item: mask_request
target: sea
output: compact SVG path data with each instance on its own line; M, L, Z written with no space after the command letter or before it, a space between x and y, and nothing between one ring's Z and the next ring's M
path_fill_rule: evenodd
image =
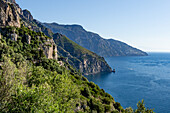
M131 107L134 109L138 108L137 107L137 103L143 99L144 99L145 107L150 109L154 109L154 112L159 113L170 113L170 53L147 53L150 55L146 56L139 56L113 57L105 58L107 62L116 72L114 73L100 73L95 75L91 75L85 76L89 79L88 80L93 82L97 84L101 88L103 89L114 97L115 101L119 102L123 107L124 108Z

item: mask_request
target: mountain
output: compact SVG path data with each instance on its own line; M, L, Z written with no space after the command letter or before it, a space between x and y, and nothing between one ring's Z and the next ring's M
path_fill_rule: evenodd
M112 39L105 39L98 35L98 34L86 31L82 26L78 25L63 25L55 23L43 23L43 25L50 29L55 33L60 33L66 36L76 43L89 50L96 53L101 56L105 57L116 56L146 56L147 54L147 53L135 48L130 46L127 44L120 41L119 41Z
M51 42L47 45L52 45L47 48L43 48L46 52L46 56L49 58L53 58L53 53L57 53L57 48L58 48L56 44L54 44L53 36L55 36L53 32L49 29L45 27L42 23L33 18L33 17L29 11L27 10L23 10L18 6L20 5L16 4L15 0L1 0L0 9L1 7L0 14L1 14L0 19L0 25L1 27L6 26L11 26L20 28L23 26L24 26L36 32L43 32L46 36L43 37L48 37L48 40ZM111 69L104 59L100 60L100 56L96 55L89 54L81 52L83 50L81 46L77 46L78 47L81 48L78 50L82 53L80 55L78 52L73 55L72 53L68 53L71 51L65 50L60 45L60 50L67 51L68 54L72 55L72 57L68 57L68 60L70 64L82 73L87 75L90 74L95 74L101 72L111 72ZM58 54L61 56L67 57L62 53L64 52L60 53L62 51L58 51ZM14 40L17 40L17 36L18 37L14 30L12 32L16 39ZM72 50L77 50L73 47L77 47L76 46L73 46ZM87 58L83 60L82 58L85 56ZM87 53L93 53L91 52L87 51L89 52ZM29 35L26 37L30 37ZM62 59L60 58L60 60L64 60ZM88 61L86 62L85 60L86 60ZM89 62L92 61L94 62ZM30 38L29 40L31 40ZM55 59L57 59L56 57ZM88 62L88 66L87 64ZM80 57L77 57L78 56Z
M56 60L57 56L56 47L52 40L41 32L35 32L24 26L22 24L20 28L12 26L6 26L0 27L0 93L0 113L35 113L39 112L44 113L50 113L54 112L61 113L85 112L90 113L91 111L96 112L111 112L113 111L118 112L125 111L119 103L114 101L113 97L107 93L102 89L98 86L92 82L90 82L83 76L79 73L66 62L60 62ZM85 52L89 52L87 49Z
M56 41L44 34L42 31L48 31L47 34L51 31L41 25L37 25L38 21L31 21L33 19L28 11L24 12L21 10L14 0L0 0L0 58L0 113L68 113L83 113L81 112L90 113L134 113L132 107L124 110L120 103L116 102L112 96L107 93L97 85L92 82L90 82L80 73L75 69L67 62L56 60L63 58L58 58L56 43L61 47L65 48L65 49L70 52L66 52L76 58L83 57L79 60L84 59L88 60L88 57L92 58L92 63L95 58L104 62L104 59L76 44L70 40L66 37L60 34L54 34L55 39ZM148 109L146 109L142 101L137 104L138 109L134 111L136 113L140 112L144 112L153 113ZM61 41L61 43L55 42L57 41ZM72 51L68 49L69 46Z
M94 53L84 48L72 41L64 35L57 33L53 35L53 37L54 41L58 47L58 52L63 56L68 58L69 59L69 63L75 65L73 66L81 71L79 72L83 72L83 74L92 74L102 72L111 72L112 70L106 62L103 57L101 57Z
M71 66L66 62L62 61L58 61L57 46L52 38L46 36L36 24L31 20L33 19L28 11L21 13L18 12L19 8L14 1L8 1L0 0L0 7L1 11L0 16L1 23L0 30L0 92L0 112L4 113L9 112L10 113L18 112L18 113L22 112L26 113L39 112L43 113L46 112L65 112L69 113L78 112L98 112L125 111L119 103L114 101L113 97L100 88L95 84L89 81L79 73ZM76 44L76 47L69 45L75 51L79 50L79 56L75 52L76 57L84 57L81 55L88 55L93 59L97 59L105 61L104 59ZM32 27L33 23L36 26ZM86 56L86 61L89 58ZM118 106L120 108L115 108Z
M28 113L35 113L39 112L43 113L47 112L60 112L64 113L83 112L111 112L113 111L118 112L125 111L119 103L114 101L113 97L107 93L102 89L98 86L92 82L90 82L75 69L66 62L62 61L58 61L57 46L52 38L51 38L46 35L41 31L42 27L38 27L42 25L35 24L31 15L27 10L23 11L19 9L18 5L13 1L15 0L10 1L6 0L0 0L0 21L1 19L0 28L0 113L22 113L20 112ZM104 59L93 53L74 43L65 37L61 40L65 41L61 44L70 43L70 47L76 52L80 51L78 54L69 52L71 55L75 55L76 58L80 57L81 58L84 54L84 59L94 61L94 59L103 61L104 63ZM56 41L59 34L54 34ZM60 38L64 37L60 33ZM64 44L63 48L66 46ZM88 57L89 54L90 60Z

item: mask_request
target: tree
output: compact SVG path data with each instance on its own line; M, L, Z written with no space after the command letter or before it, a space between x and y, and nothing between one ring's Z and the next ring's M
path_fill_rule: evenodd
M1 111L5 110L5 106L10 100L10 98L12 91L13 84L15 84L16 68L15 64L12 63L14 62L11 62L9 58L5 57L4 58L4 62L2 64L0 72L0 111Z
M140 100L137 104L137 110L136 108L135 113L154 113L152 109L148 109L148 107L146 110L145 106L144 101L143 99L140 103Z

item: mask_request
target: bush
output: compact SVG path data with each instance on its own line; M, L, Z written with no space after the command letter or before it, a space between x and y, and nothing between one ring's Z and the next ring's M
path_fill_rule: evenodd
M89 82L88 84L91 88L95 88L96 86L94 82Z
M95 110L99 113L103 113L105 111L104 107L100 102L100 101L94 99L90 99L89 105L91 110Z
M91 96L90 89L89 91L88 87L85 87L82 91L81 89L81 94L86 97L87 97L87 98Z
M154 109L146 109L144 104L144 100L143 99L140 103L140 100L137 104L137 110L136 108L135 113L154 113L153 110Z
M108 104L109 105L110 104L112 100L110 98L106 97L105 97L102 99L103 103L104 104Z
M121 109L123 109L119 102L115 102L114 105L115 109L118 109L116 110L121 111Z

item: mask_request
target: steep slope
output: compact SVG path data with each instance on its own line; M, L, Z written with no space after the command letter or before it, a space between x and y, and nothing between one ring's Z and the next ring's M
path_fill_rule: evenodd
M88 80L80 74L68 64L63 62L63 65L60 65L56 59L55 61L55 54L51 57L52 53L49 50L49 48L53 47L51 41L47 36L42 33L37 33L23 26L20 28L8 26L6 27L0 28L0 93L0 112L5 113L7 112L12 113L18 112L17 113L23 112L26 113L39 112L43 113L48 112L64 112L68 113L79 112L88 112L86 113L95 112L109 112L113 111L118 112L123 112L125 111L119 103L114 101L113 97L100 88L92 82L88 82ZM50 58L54 56L54 59Z
M43 23L43 25L50 29L55 33L60 33L65 35L73 41L89 50L94 52L101 56L107 57L114 56L144 56L148 54L138 49L134 48L130 46L125 43L116 40L110 39L105 39L101 37L97 34L90 32L86 31L82 26L78 25L62 25L55 23Z
M90 82L67 63L67 62L60 65L57 60L57 52L56 46L52 38L50 38L41 32L37 32L33 31L30 27L25 27L25 24L30 25L26 21L19 17L19 23L14 19L9 21L5 19L5 24L0 25L0 93L0 112L10 112L8 113L21 112L27 113L34 112L65 112L69 113L78 112L109 112L113 111L118 112L125 111L119 103L114 101L113 97L100 88L96 85L94 83ZM9 7L9 12L4 15L8 15L13 18L16 12L18 14L14 7L13 12L9 6L9 5L13 5L13 1L7 2L0 0L0 2L4 2L5 6ZM2 6L0 8L5 11ZM31 19L31 17L27 15L27 17ZM2 17L0 14L0 18ZM15 12L13 15L14 10Z
M70 64L75 64L74 66L82 72L84 73L82 74L92 74L102 72L111 72L112 70L106 62L103 57L101 57L94 53L84 48L72 41L70 39L63 35L57 33L53 35L54 42L58 45L58 51L62 56L67 57L70 61L71 59ZM66 53L68 52L69 54Z
M2 21L0 25L1 27L8 26L12 26L20 28L24 26L28 28L33 31L38 32L43 32L49 39L52 44L48 44L52 46L47 49L48 48L42 48L45 49L47 52L48 50L48 58L53 58L53 53L57 53L56 45L54 45L53 37L53 32L49 29L42 25L40 21L35 20L31 14L28 10L23 10L18 6L20 5L16 4L15 0L10 0L12 1L6 0L0 0L2 4L0 5L1 11L0 9L1 13L0 20ZM78 56L75 52L74 56L72 53L72 58L68 60L73 62L69 62L70 64L85 74L93 74L105 71L106 72L110 72L111 70L111 69L106 62L102 59L103 61L102 62L98 62L98 56L96 55L92 55L86 56L86 60L89 62L85 62L87 61L80 59L86 54L80 54L83 56L77 57ZM12 31L17 41L17 35L14 30ZM90 63L89 61L94 61ZM78 46L81 48L83 47ZM65 51L64 48L63 51ZM82 49L78 50L81 51L81 50ZM67 53L69 52L68 50ZM59 54L62 55L64 54ZM28 37L30 37L29 35ZM74 61L73 59L74 57ZM63 60L62 58L61 60ZM54 49L53 47L54 46ZM74 50L74 47L73 48ZM47 54L46 55L47 57ZM107 67L104 67L105 66Z
M49 41L48 37L43 34L34 32L27 28L22 26L19 28L8 26L0 29L0 106L0 112L5 113L35 113L39 112L44 113L54 112L61 113L84 113L82 112L89 113L134 113L133 110L132 108L123 109L119 102L115 102L114 98L103 90L99 88L99 86L89 81L69 65L65 62L62 66L54 59L48 59L48 56L46 56L46 49L42 48L49 48ZM149 113L153 113L152 110L146 109L142 101L138 103L138 108L135 113L144 112ZM15 29L16 35L13 35L13 29ZM90 51L83 48L85 53ZM29 34L30 38L26 38ZM30 41L26 39L32 39ZM15 37L17 34L17 38Z

